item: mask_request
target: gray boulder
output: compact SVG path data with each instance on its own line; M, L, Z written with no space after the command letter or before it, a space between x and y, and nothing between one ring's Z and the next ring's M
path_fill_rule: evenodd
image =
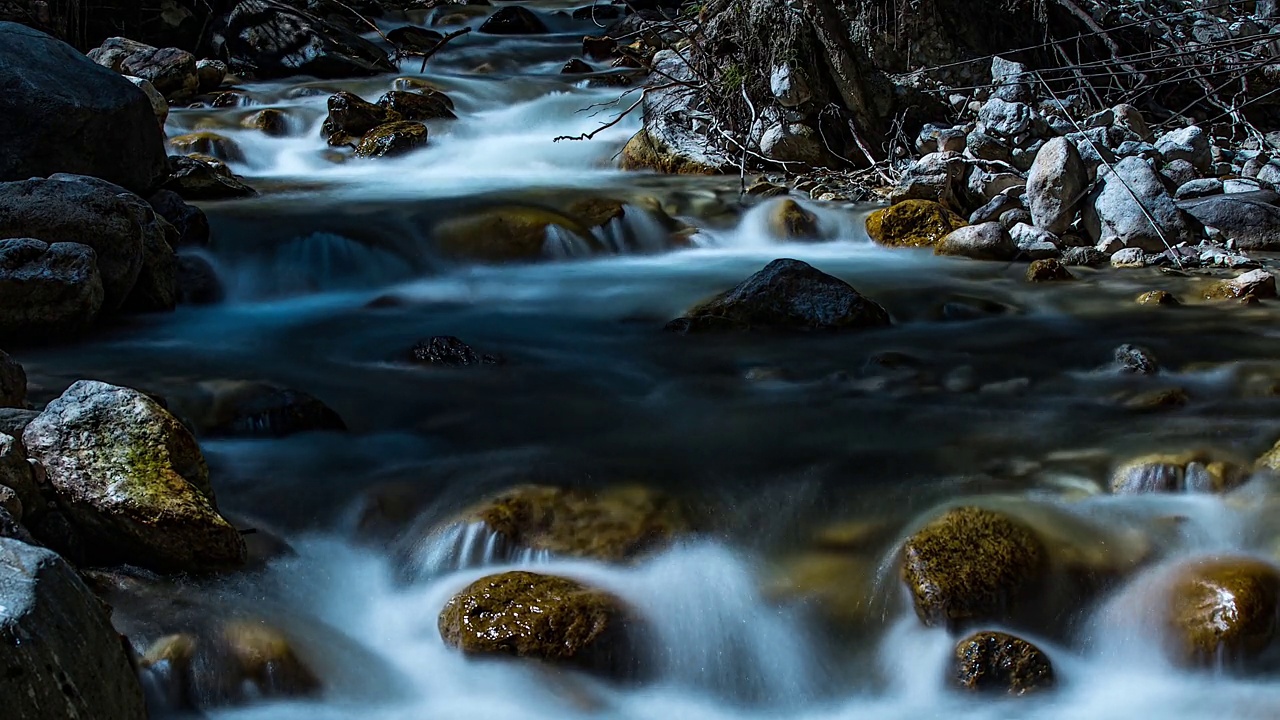
M979 111L978 119L987 133L1004 138L1011 138L1026 132L1031 129L1032 119L1032 114L1029 106L1021 102L1010 102L996 97L986 102Z
M1215 229L1226 239L1232 241L1237 248L1245 250L1280 250L1280 208L1267 201L1275 193L1263 192L1210 196L1182 201L1177 204L1203 225Z
M1033 260L1054 257L1058 257L1061 253L1057 237L1049 231L1024 223L1017 223L1009 231L1012 240L1021 254L1026 257Z
M102 306L104 291L93 248L77 243L47 243L32 238L0 239L0 336L27 339L33 337L51 337L74 333L86 328L96 319Z
M1191 126L1167 132L1156 141L1155 147L1164 157L1168 161L1182 159L1192 163L1199 171L1204 172L1208 171L1213 163L1213 159L1207 134L1197 126Z
M0 134L0 181L24 180L63 171L101 177L136 192L147 193L164 177L166 165L164 140L146 93L119 75L98 65L68 45L34 29L13 23L0 22L0 117L4 118L4 132Z
M921 158L909 166L890 195L890 202L894 204L907 200L930 200L938 202L952 209L961 208L964 204L966 164L963 157L959 153L949 152L935 152Z
M0 432L0 487L11 489L26 514L38 514L43 504L31 464L28 460L21 442L11 435Z
M1026 65L997 56L992 58L991 67L992 84L996 87L991 95L996 98L1012 103L1025 103L1033 99L1032 84L1033 77L1027 70Z
M967 257L971 259L1004 261L1012 259L1017 253L1018 249L1009 234L999 222L986 222L981 224L965 226L953 231L943 238L935 247L935 254Z
M1026 192L1034 226L1056 234L1062 233L1069 229L1075 217L1076 210L1088 186L1088 171L1075 145L1065 138L1055 138L1045 143L1037 155L1028 175Z
M1180 201L1222 194L1224 189L1223 181L1217 178L1193 179L1180 185L1175 193L1175 198Z
M78 381L27 426L22 437L29 455L43 465L58 505L86 540L99 561L130 563L158 571L205 572L238 567L245 562L246 547L238 531L218 513L203 455L191 433L160 405L138 391L94 381Z
M1128 157L1114 165L1114 172L1104 169L1100 173L1103 179L1101 186L1090 197L1083 211L1083 224L1094 243L1109 244L1114 241L1125 247L1135 247L1151 252L1162 252L1166 249L1165 240L1171 246L1184 242L1194 242L1192 229L1167 193L1160 178L1148 163L1137 157Z
M97 720L140 720L147 717L143 693L122 638L113 629L104 604L91 592L68 563L52 551L9 538L0 538L0 636L6 640L0 644L0 694L5 700L4 717L10 720L49 720L55 718L93 718Z

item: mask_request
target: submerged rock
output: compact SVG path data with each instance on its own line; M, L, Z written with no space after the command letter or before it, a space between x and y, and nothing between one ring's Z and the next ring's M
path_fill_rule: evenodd
M68 563L52 551L9 538L0 538L0 636L6 640L0 644L0 696L4 696L4 716L10 720L49 720L53 718L93 718L97 720L137 720L148 716L143 694L124 643L113 628L106 610Z
M488 656L513 656L570 665L612 677L625 678L635 676L643 666L638 638L641 623L624 603L613 595L566 578L525 572L509 572L482 578L461 591L446 604L439 617L439 631L445 643L469 655Z
M1123 373L1146 375L1153 375L1158 373L1160 368L1157 359L1151 351L1143 347L1130 344L1124 344L1116 348L1114 352L1114 361L1116 366Z
M953 676L958 686L967 691L1003 693L1010 695L1023 695L1052 687L1056 683L1053 667L1048 657L1036 646L1019 638L999 632L980 632L962 640L956 645Z
M731 290L689 310L686 315L667 324L667 330L683 333L714 331L773 330L854 330L891 325L890 316L882 307L861 295L848 284L801 261L790 259L780 259L772 262L763 269Z
M487 34L506 35L515 35L544 34L548 32L547 27L536 14L524 7L516 5L509 5L500 8L479 27L478 32Z
M488 208L474 213L451 217L433 227L433 239L438 250L448 258L487 262L513 262L537 260L551 255L551 236L558 231L580 243L573 251L594 252L600 250L600 244L584 221L565 213L532 206L508 205Z
M950 233L966 225L964 219L936 202L928 200L906 200L873 213L867 217L866 228L871 239L880 244L895 247L932 247Z
M97 317L103 303L104 291L93 248L76 243L47 243L30 238L0 239L0 336L25 339L56 337L77 333L89 327Z
M1240 557L1198 561L1180 569L1173 582L1166 612L1170 656L1176 661L1187 666L1207 668L1231 668L1246 665L1266 652L1274 642L1280 615L1280 571L1270 564L1251 558Z
M347 426L341 417L321 400L303 391L261 383L236 383L219 389L223 391L216 399L211 418L205 424L205 431L214 436L233 437L283 437L303 432L320 431L347 431Z
M56 399L24 430L23 441L31 457L41 462L60 508L91 544L93 554L109 562L126 562L163 572L174 571L204 572L237 567L245 561L245 545L238 531L218 514L205 462L197 442L180 422L148 397L137 391L93 381L79 381Z
M818 239L821 234L818 225L817 217L794 200L788 198L776 203L770 211L768 222L771 233L776 237L789 240Z
M417 343L411 350L411 356L414 362L442 367L460 367L484 364L500 364L503 359L499 356L478 354L474 349L454 336L435 336Z

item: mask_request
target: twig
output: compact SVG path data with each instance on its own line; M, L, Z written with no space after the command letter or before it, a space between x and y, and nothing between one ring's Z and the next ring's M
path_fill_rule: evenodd
M616 125L641 105L644 99L644 93L629 107L612 120L602 125L589 133L584 133L577 136L559 136L554 138L552 142L558 142L562 140L570 140L579 141L592 139L601 132Z
M470 33L472 29L469 26L453 32L446 35L434 46L429 50L423 53L420 73L425 72L428 60L433 56L449 42L458 37Z

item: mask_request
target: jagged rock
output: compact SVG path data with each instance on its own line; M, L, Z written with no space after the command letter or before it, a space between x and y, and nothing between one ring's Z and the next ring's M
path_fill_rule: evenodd
M797 108L812 99L812 92L804 76L803 70L798 67L793 67L793 63L782 63L775 65L770 75L770 90L781 106L787 108Z
M170 175L163 188L172 191L185 200L216 200L249 197L257 194L255 190L244 183L223 166L217 166L202 159L180 155L170 156Z
M1031 127L1032 112L1029 106L1020 102L1011 102L995 97L985 103L979 113L979 121L986 130L995 135L1004 138L1012 138L1027 132Z
M1191 163L1201 172L1207 172L1213 163L1213 159L1207 134L1197 126L1191 126L1167 132L1158 139L1155 144L1156 148L1164 157L1166 161L1185 160Z
M366 101L353 93L342 91L330 97L327 104L328 114L321 128L322 135L326 138L329 145L338 146L345 145L357 140L373 129L387 122L400 119L399 115L391 115L386 107Z
M1106 264L1110 258L1107 254L1093 247L1087 246L1072 246L1063 251L1061 262L1067 266L1079 266L1094 267Z
M1122 373L1146 375L1153 375L1159 372L1159 364L1152 352L1144 347L1129 344L1125 344L1116 348L1114 355L1115 364Z
M1052 138L1040 149L1029 172L1026 190L1034 225L1054 233L1062 233L1069 229L1074 219L1076 210L1085 193L1088 183L1087 169L1074 145L1065 138Z
M1215 229L1221 234L1223 239L1232 241L1235 247L1244 250L1280 250L1280 209L1266 200L1273 195L1266 193L1240 193L1231 195L1216 195L1180 201L1177 205L1202 224ZM1181 187L1178 196L1184 196Z
M225 21L223 48L234 70L262 78L276 78L297 75L309 75L321 78L341 78L396 72L396 68L379 47L356 34L278 0L242 0L228 14Z
M149 204L156 214L172 225L178 233L174 248L193 247L207 247L210 241L210 229L207 217L201 209L187 203L176 193L169 190L159 190L148 199Z
M1027 70L1026 66L1020 63L997 56L991 60L991 73L992 83L995 87L992 93L993 97L1012 103L1025 103L1032 100L1032 86L1033 78Z
M1000 693L1018 696L1052 687L1055 683L1054 669L1048 657L1035 645L1011 635L995 632L981 632L963 639L956 645L953 677L960 688L974 692Z
M104 291L93 248L76 243L55 243L51 245L39 240L26 238L0 240L0 309L0 335L15 338L53 337L76 333L90 326L102 308Z
M1010 236L1021 256L1034 260L1058 257L1062 254L1056 237L1052 232L1021 222L1014 225L1009 231Z
M906 200L872 213L866 220L866 229L872 240L880 244L895 247L932 247L951 232L966 225L962 218L936 202L925 200Z
M165 97L171 99L183 99L193 95L200 89L195 57L190 53L177 48L157 48L115 36L104 41L101 46L87 54L91 59L122 74L147 80Z
M1199 173L1191 163L1185 160L1175 160L1164 165L1160 172L1167 182L1167 186L1171 188L1179 188L1200 178Z
M151 399L135 390L93 381L78 381L46 408L24 431L23 442L30 456L41 463L60 508L90 544L93 556L107 562L128 562L159 571L203 572L238 567L245 561L245 545L238 531L219 515L209 482L207 466L195 440L184 426Z
M1000 139L981 131L975 130L966 136L966 152L973 157L982 160L1007 163L1013 163L1013 148Z
M1165 240L1170 246L1193 240L1193 233L1151 166L1141 159L1130 157L1119 161L1112 172L1102 169L1099 174L1103 177L1102 187L1091 195L1084 207L1083 224L1092 239L1100 243L1115 240L1125 247L1136 247L1151 252L1162 252L1166 249ZM1163 235L1154 228L1147 215L1153 218ZM1142 201L1140 206L1134 195Z
M52 551L9 538L0 538L0 635L7 639L0 647L0 693L5 699L4 715L11 720L48 720L52 718L93 718L97 720L136 720L147 717L147 708L125 644L112 627L108 612L68 563Z
M479 27L478 32L487 34L506 35L521 35L544 34L548 32L547 27L535 13L521 6L511 5L501 7Z
M988 222L977 225L971 225L959 228L946 235L935 247L935 254L961 256L981 260L1010 260L1019 252L1009 233L997 222Z
M441 119L455 119L453 101L444 93L425 88L418 92L399 91L395 90L386 93L379 98L377 104L389 114L394 113L406 121L423 121Z
M864 297L846 283L797 260L781 259L775 261L731 290L689 310L686 315L668 324L667 330L683 333L695 333L711 331L775 330L854 330L885 326L891 323L888 313L880 306Z
M590 73L594 71L592 67L584 61L578 58L572 58L563 65L560 71L561 74L569 74L573 75Z
M354 152L357 157L370 158L395 157L409 152L426 144L428 139L428 129L420 122L398 121L380 125L362 137Z
M1138 268L1145 267L1149 262L1149 256L1146 252L1139 248L1123 248L1112 254L1110 261L1111 267L1122 268Z
M908 200L925 200L937 202L952 209L960 209L964 204L961 199L964 191L966 166L963 157L957 153L937 152L923 157L908 167L890 195L890 202L896 205Z
M414 362L440 367L460 367L484 364L501 364L501 357L492 355L482 355L456 337L450 336L435 336L417 343L412 349L410 355Z

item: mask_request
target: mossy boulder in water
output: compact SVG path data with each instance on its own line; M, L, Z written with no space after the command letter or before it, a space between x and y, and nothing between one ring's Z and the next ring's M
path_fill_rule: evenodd
M418 122L398 121L382 125L372 130L362 137L354 152L357 157L370 158L392 157L402 155L426 144L428 137L428 131L425 125Z
M268 108L257 112L245 118L241 125L245 127L258 130L271 137L283 137L289 135L289 121L285 112L275 108Z
M771 208L768 220L768 224L771 234L779 238L789 240L809 240L818 239L821 234L818 224L817 217L794 200L788 198L778 202Z
M1070 281L1076 279L1062 262L1054 258L1046 258L1033 261L1028 267L1025 276L1026 282L1051 282Z
M207 155L225 162L243 162L246 158L237 144L231 139L219 134L207 131L199 131L171 138L168 143L174 152L187 155L194 154Z
M551 255L548 241L554 226L580 245L579 249L585 252L594 252L600 250L600 245L587 224L570 215L547 208L519 205L501 205L450 218L436 225L433 230L433 239L438 250L450 259L497 263L540 260Z
M667 329L674 332L693 333L712 331L778 330L857 330L891 325L891 320L884 308L863 296L842 280L826 274L799 260L779 258L733 289L693 308L685 316L668 323Z
M956 645L953 677L958 687L972 692L991 692L1012 695L1021 695L1052 687L1055 681L1054 670L1048 657L1036 646L1019 638L999 632L980 632L962 640Z
M1266 652L1273 643L1280 620L1280 572L1273 565L1251 558L1208 559L1190 564L1178 571L1171 588L1166 611L1170 655L1175 661L1188 666L1209 668L1245 664Z
M376 104L389 115L393 113L405 120L418 121L445 119L456 119L453 102L445 93L425 88L417 92L396 90L390 91L381 96Z
M1204 298L1211 300L1221 300L1240 299L1251 297L1260 299L1265 298L1273 298L1277 296L1277 290L1275 278L1272 274L1264 270L1253 270L1241 274L1233 278L1216 282L1209 286L1204 292Z
M446 644L474 656L511 656L568 665L613 677L625 678L635 676L642 666L638 639L642 624L621 600L608 593L569 579L548 575L517 571L484 577L468 586L452 598L441 611L438 625L441 636Z
M79 381L53 402L24 430L23 441L29 455L42 463L58 506L89 543L93 554L103 561L134 564L159 571L210 571L238 567L244 563L247 549L238 531L218 513L204 458L194 438L180 422L150 398L135 390L93 381Z
M1139 457L1128 461L1116 468L1110 480L1110 490L1116 494L1135 494L1159 492L1185 492L1218 493L1228 491L1240 485L1248 477L1245 468L1231 461L1219 458L1206 451L1193 451L1179 454L1156 454Z
M903 547L901 576L911 593L917 614L926 625L955 627L980 622L1002 622L1020 614L1034 599L1048 574L1048 554L1041 540L1028 525L1003 513L976 507L960 507L946 512L908 538Z
M872 240L879 244L894 247L933 247L951 232L967 225L965 220L939 203L929 200L907 200L874 212L866 219L866 229Z
M388 108L366 101L353 93L342 91L330 97L327 104L328 114L321 127L321 133L326 139L329 145L337 146L346 145L357 141L379 125L401 119L400 115L391 113Z
M620 167L624 170L652 170L668 174L687 175L715 175L721 173L721 169L707 158L682 153L646 130L641 130L634 135L623 148L620 160Z

